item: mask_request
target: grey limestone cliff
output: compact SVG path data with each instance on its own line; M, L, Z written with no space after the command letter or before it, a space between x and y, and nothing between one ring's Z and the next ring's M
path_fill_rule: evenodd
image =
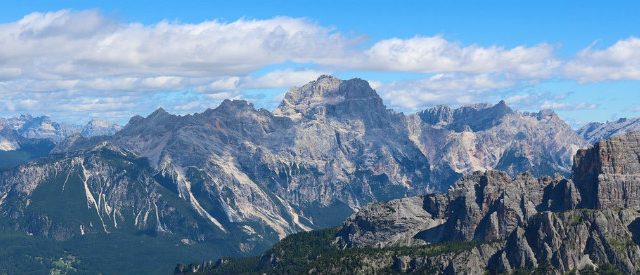
M573 177L585 199L582 204L583 207L596 208L628 208L640 211L640 132L632 132L621 136L617 136L597 142L592 148L578 151L575 160Z

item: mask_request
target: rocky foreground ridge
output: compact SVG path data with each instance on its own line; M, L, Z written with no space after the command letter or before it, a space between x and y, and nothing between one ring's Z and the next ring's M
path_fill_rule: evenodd
M634 132L596 143L592 148L581 150L576 154L572 176L568 179L560 176L536 178L528 174L521 174L513 178L506 173L497 171L477 172L463 177L446 192L394 200L384 203L373 203L354 214L339 228L295 235L282 241L262 256L253 260L223 260L202 265L177 266L176 273L195 271L214 274L239 271L244 272L285 273L289 270L313 274L360 273L388 273L407 272L449 274L509 273L516 271L539 272L553 274L592 269L636 273L640 271L640 143L640 133Z

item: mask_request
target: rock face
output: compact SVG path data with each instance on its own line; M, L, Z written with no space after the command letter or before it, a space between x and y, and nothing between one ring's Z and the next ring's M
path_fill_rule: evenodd
M621 119L614 121L604 123L596 122L589 123L579 129L577 133L590 143L592 144L596 143L601 140L605 140L611 137L629 132L640 131L640 118L621 118Z
M589 268L595 268L609 264L628 274L637 273L640 269L640 241L638 237L640 233L640 213L632 209L616 210L609 209L599 210L590 210L584 209L556 213L552 212L544 212L534 216L526 227L520 227L513 231L509 237L503 250L494 256L494 262L489 261L490 269L499 272L510 271L516 269L532 269L545 263L562 273Z
M578 151L575 160L573 177L585 198L582 203L582 207L595 208L628 208L640 211L640 132L633 132L620 136L616 136L608 140L598 142L591 149Z
M457 178L456 175L495 169L505 171L512 176L522 172L529 172L536 176L552 175L557 172L568 176L572 163L572 157L578 149L589 145L552 111L546 110L536 113L521 113L511 110L503 101L493 106L483 104L452 109L446 106L438 106L408 118L408 127L412 139L428 158L436 176Z
M457 132L461 132L467 130L477 132L489 129L501 123L503 118L515 112L508 107L504 101L500 101L499 103L493 106L486 104L479 104L453 109L444 105L440 105L430 109L424 110L417 115L427 124L437 126Z
M199 265L178 265L175 273L224 274L255 272L263 274L278 274L293 270L298 274L389 274L404 273L427 274L512 274L517 271L536 274L565 274L577 271L615 269L618 273L599 273L604 274L636 274L640 269L640 213L630 209L615 210L611 209L596 210L588 209L579 209L560 212L544 211L531 216L526 226L517 226L501 240L477 243L445 243L426 245L415 243L390 245L386 247L331 248L330 238L316 239L321 233L307 232L294 235L280 242L262 256L258 262L247 260L222 259L215 263ZM379 204L371 208L380 208ZM414 202L404 201L410 205Z
M395 271L420 274L422 273L437 274L482 274L486 273L485 263L489 262L491 258L502 247L502 243L493 243L482 245L465 251L444 253L433 256L412 256L396 257L391 269Z
M380 247L413 244L422 244L452 241L490 241L504 239L517 227L526 225L529 219L541 211L569 209L574 207L579 203L580 199L577 189L571 180L548 177L537 179L528 174L522 174L513 179L507 173L496 171L477 172L464 177L451 187L447 193L437 193L424 196L394 200L387 203L373 204L356 213L347 220L338 234L338 244L344 247Z
M373 203L369 205L350 218L344 225L339 233L338 244L341 247L379 247L416 245L421 244L425 244L428 242L414 237L424 230L436 227L445 221L434 216L423 208L424 200L422 197L411 197L394 200L384 203Z
M214 206L203 201L200 205L195 199L185 199L176 188L179 177L175 174L161 173L151 167L145 159L107 143L103 143L79 153L50 155L11 169L0 171L0 237L7 250L3 250L2 270L14 274L22 274L25 270L44 265L45 270L35 273L47 273L51 263L66 255L79 259L72 266L81 273L138 274L167 272L177 262L186 258L196 259L206 255L241 255L262 251L278 237L260 223L230 223L222 217L222 210L210 211ZM191 194L200 198L200 183L194 181ZM212 215L205 215L204 208L208 209ZM196 173L199 171L189 170L184 173ZM14 266L17 261L22 264Z

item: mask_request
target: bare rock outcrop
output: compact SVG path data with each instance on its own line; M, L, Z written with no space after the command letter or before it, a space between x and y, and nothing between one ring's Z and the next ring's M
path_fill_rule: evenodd
M401 199L393 200L386 203L373 203L352 216L345 224L339 234L338 245L342 247L384 247L394 245L411 245L426 244L426 241L414 237L420 232L440 225L444 220L433 216L423 208L423 197L412 197Z
M588 268L593 269L603 265L610 264L629 274L640 271L640 241L638 237L640 233L640 213L630 209L618 210L608 209L600 210L581 209L562 212L542 212L531 219L526 227L520 227L512 232L508 239L504 249L494 257L494 262L489 262L490 269L497 272L509 272L515 269L534 269L544 263L554 267L556 271L563 273Z
M583 197L581 207L594 208L627 208L640 210L640 132L633 132L620 136L616 136L608 140L600 141L591 148L579 151L575 158L573 179L576 183Z
M517 227L526 225L529 219L541 211L569 209L575 207L581 199L572 181L558 177L554 178L548 177L538 179L528 174L521 174L514 178L503 172L495 171L485 171L472 174L464 177L457 182L445 193L437 193L419 197L394 200L387 203L375 203L352 215L345 223L338 235L340 244L346 247L360 247L365 246L380 247L400 245L435 243L447 241L488 241L504 239Z

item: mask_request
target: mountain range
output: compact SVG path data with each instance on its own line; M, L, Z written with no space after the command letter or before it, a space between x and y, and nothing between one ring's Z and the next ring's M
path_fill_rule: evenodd
M111 135L123 128L116 124L111 123L104 120L97 119L93 119L83 126L56 122L51 120L49 116L39 116L35 117L30 115L21 115L19 116L5 119L0 117L0 130L5 131L13 131L20 136L25 138L40 139L48 139L54 142L59 142L72 135L79 134L85 137L89 137L103 135Z
M84 126L73 125L55 122L46 116L42 116L34 117L30 115L21 115L19 116L6 119L0 117L0 168L11 168L28 161L49 154L56 144L74 135L89 137L103 135L111 135L121 129L121 126L97 119L93 119Z
M590 143L594 143L600 140L607 139L611 137L629 132L636 131L640 131L640 118L634 118L630 119L622 118L615 121L607 122L603 123L599 122L595 122L589 123L580 128L577 133Z
M596 143L592 148L577 151L572 176L567 179L559 176L536 178L526 172L514 178L501 171L474 172L461 178L447 191L371 204L351 216L340 226L330 229L295 234L281 241L261 256L241 259L224 258L214 262L176 266L176 273L225 274L361 274L385 274L406 273L429 274L565 274L569 273L590 274L637 274L640 267L640 132L633 132Z
M572 184L562 178L571 176L577 151L590 146L592 130L576 133L552 111L525 113L512 110L502 101L494 105L481 104L456 108L439 106L414 114L404 114L387 109L379 95L362 79L341 80L331 76L322 76L308 84L290 89L273 113L242 100L225 100L216 108L189 115L173 115L160 108L146 117L135 116L123 127L96 121L81 129L58 124L45 117L34 118L26 116L0 121L2 153L16 153L35 146L37 152L16 160L0 171L0 217L4 243L15 243L17 247L39 247L43 241L49 243L50 251L8 249L4 262L0 259L0 271L19 273L24 270L7 263L18 262L50 271L60 259L80 272L132 273L161 272L171 269L176 262L224 256L256 255L292 233L336 226L351 216L350 221L371 212L369 203L411 197L412 205L402 207L415 210L420 228L427 230L432 225L442 225L419 240L401 236L382 241L365 235L378 248L390 243L407 245L456 240L497 240L507 237L523 221L542 211L573 208L589 199L578 200L575 194L586 194L577 183L574 167ZM511 190L495 211L464 204L488 195L492 204L503 189ZM358 236L341 230L341 245L347 247L367 246L371 243L351 241ZM461 201L459 219L448 222L444 214L456 200ZM419 201L426 195L437 210L420 210ZM474 225L479 228L458 228L461 223ZM568 194L566 198L548 198L554 194Z

